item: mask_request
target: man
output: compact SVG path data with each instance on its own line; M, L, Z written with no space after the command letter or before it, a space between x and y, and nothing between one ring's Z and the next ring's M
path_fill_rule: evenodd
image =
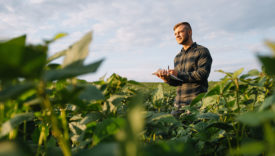
M174 34L177 42L183 46L180 52L176 56L174 60L174 69L170 70L158 70L155 74L165 82L172 86L177 86L177 93L174 104L176 108L176 111L173 111L172 114L177 116L181 113L180 108L190 104L195 97L199 94L203 92L207 92L208 86L208 77L211 69L212 59L208 49L204 47L193 42L192 37L192 28L188 22L183 22L175 25L173 31L174 29ZM171 79L171 75L177 76L180 80Z

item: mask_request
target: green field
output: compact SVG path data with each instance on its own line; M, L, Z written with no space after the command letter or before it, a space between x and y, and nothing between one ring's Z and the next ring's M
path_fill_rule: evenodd
M174 108L173 103L175 96L175 88L163 83L139 83L114 74L105 80L103 79L93 82L77 79L77 76L96 72L103 60L87 64L82 63L86 57L79 56L80 50L91 42L91 36L87 35L67 49L58 53L51 58L47 58L48 46L63 35L58 35L41 45L26 45L26 35L0 43L0 155L10 156L37 155L53 155L57 156L62 155L69 156L104 155L108 156L117 155L129 156L176 155L275 155L275 94L274 90L275 56L257 56L263 65L263 71L252 70L245 74L242 68L232 73L218 70L225 75L219 82L210 82L209 92L201 94L189 105L184 107L181 115L174 117L170 113ZM65 55L65 61L61 64L55 64L51 61ZM268 43L269 47L274 50L275 43Z
M159 88L157 87L161 84L164 89L164 91L169 91L167 92L171 91L175 91L176 89L176 87L170 86L166 83L156 82L139 82L145 86L145 87L154 89ZM218 82L213 81L209 81L208 83L209 85L209 89L210 89Z

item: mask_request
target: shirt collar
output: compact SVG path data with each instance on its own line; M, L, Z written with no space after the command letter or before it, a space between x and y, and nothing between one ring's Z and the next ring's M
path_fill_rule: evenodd
M193 42L191 46L185 51L183 47L181 51L187 53L189 51L191 50L189 49L192 49L196 47L197 46L196 42Z

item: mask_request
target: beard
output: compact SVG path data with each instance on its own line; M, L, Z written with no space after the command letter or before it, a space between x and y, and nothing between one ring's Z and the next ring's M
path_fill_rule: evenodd
M185 36L180 44L184 45L185 44L188 42L189 38L189 34L187 33L186 32Z

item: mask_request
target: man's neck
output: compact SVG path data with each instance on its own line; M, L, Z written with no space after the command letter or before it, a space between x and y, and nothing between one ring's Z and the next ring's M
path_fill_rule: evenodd
M191 40L190 39L187 43L183 44L183 47L185 51L193 44L193 41Z

